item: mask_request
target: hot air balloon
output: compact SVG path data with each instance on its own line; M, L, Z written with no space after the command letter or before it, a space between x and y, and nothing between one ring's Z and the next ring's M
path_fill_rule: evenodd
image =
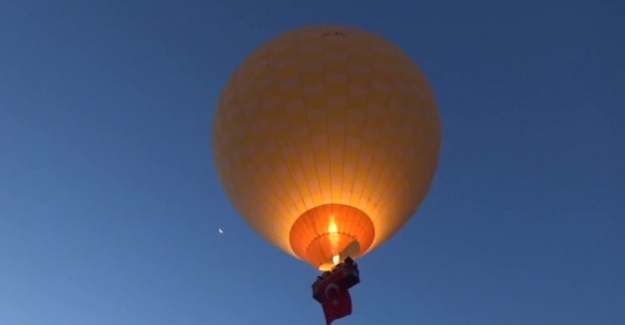
M378 35L358 28L333 25L300 28L288 31L260 45L232 74L220 96L214 120L212 143L218 174L228 196L239 213L254 230L282 250L322 271L330 270L339 265L348 257L356 259L370 252L393 236L416 211L426 195L437 168L441 143L441 127L433 93L421 70L400 48Z

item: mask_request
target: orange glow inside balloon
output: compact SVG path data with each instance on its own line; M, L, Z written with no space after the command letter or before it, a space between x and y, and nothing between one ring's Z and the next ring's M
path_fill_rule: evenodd
M249 225L274 245L320 269L326 269L348 256L359 257L379 246L399 230L415 212L426 195L437 168L441 139L440 123L433 93L420 69L402 50L379 35L355 28L339 26L315 26L288 31L266 42L251 54L231 76L221 95L214 121L213 146L215 161L220 178L231 201Z

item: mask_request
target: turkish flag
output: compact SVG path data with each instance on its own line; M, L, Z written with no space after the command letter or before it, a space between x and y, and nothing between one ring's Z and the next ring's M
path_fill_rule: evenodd
M332 276L322 283L320 287L321 304L323 309L326 321L326 325L330 325L333 321L351 314L352 312L352 307L351 298L348 289L335 280L339 277Z

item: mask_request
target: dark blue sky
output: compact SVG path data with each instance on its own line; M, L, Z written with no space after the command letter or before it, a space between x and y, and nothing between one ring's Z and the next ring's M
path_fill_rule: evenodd
M382 34L400 46L420 64L435 89L441 113L444 137L440 167L431 191L418 213L395 238L360 260L363 282L352 290L354 314L335 324L521 325L556 324L625 324L625 42L624 3L618 0L572 1L377 1L54 1L4 1L0 3L0 324L19 325L324 324L321 308L310 296L309 286L317 271L272 247L248 228L229 203L218 181L210 150L211 121L218 95L231 71L260 43L285 29L329 22L359 26Z

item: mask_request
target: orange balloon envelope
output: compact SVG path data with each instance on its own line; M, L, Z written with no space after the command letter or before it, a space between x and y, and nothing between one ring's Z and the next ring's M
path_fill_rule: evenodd
M440 122L433 93L419 67L397 47L380 36L360 29L337 26L315 26L286 32L268 41L249 56L230 78L221 95L214 121L213 148L219 176L231 201L249 225L276 246L322 270L326 270L348 256L356 258L374 249L395 234L415 212L427 193L437 168L441 141Z

